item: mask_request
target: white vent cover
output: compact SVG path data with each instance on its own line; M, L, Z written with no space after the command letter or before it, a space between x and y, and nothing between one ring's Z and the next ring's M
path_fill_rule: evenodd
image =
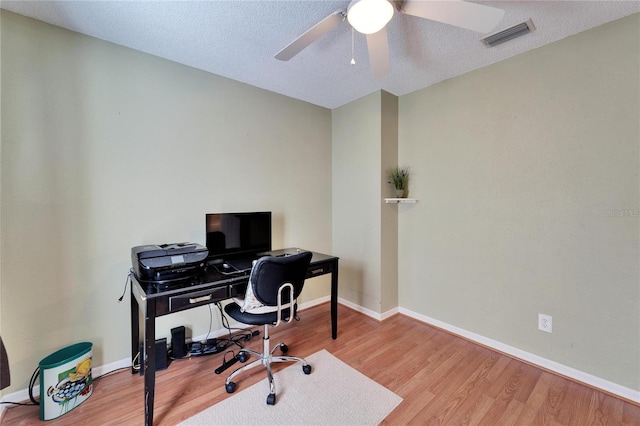
M492 47L505 42L524 35L530 33L536 29L531 19L528 19L527 21L517 24L505 29L489 35L481 39L482 43L487 47Z

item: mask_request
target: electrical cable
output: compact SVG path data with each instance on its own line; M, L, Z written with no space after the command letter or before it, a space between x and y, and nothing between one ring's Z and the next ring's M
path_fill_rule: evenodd
M210 333L211 333L212 329L213 316L212 305L210 304L208 305L209 309L209 328L206 336L204 340L206 342L208 341Z
M139 371L141 367L139 359L141 354L140 351L136 354L136 355L132 361L132 362L131 369L132 367L135 371ZM137 364L135 363L138 362Z
M130 269L126 279L124 288L123 293L118 300L118 302L121 302L123 299L126 293L127 285L130 283L132 274L133 274L133 269Z
M222 306L219 301L215 303L218 308L220 313L222 325L228 330L227 346L234 344L238 346L242 349L244 346L242 341L247 341L255 335L251 330L247 330L242 328L234 327L230 327L228 320L228 318L224 315ZM242 331L244 333L240 333L233 335L232 330Z
M31 401L31 403L12 402L8 401L0 401L0 404L8 404L20 406L36 406L40 405L39 401L34 398L33 392L33 388L39 376L40 370L38 366L30 378L28 389L29 398Z
M34 405L40 405L39 401L36 400L33 395L33 388L40 374L40 367L37 367L30 379L28 388L29 396L29 397L31 401Z
M24 403L5 401L0 401L0 404L8 404L20 406L36 406L40 404L28 403Z
M213 324L213 309L211 304L209 304L209 328L204 340L197 342L192 342L190 349L186 356L182 358L170 358L173 359L186 359L192 356L196 356L213 354L218 353L227 346L221 346L216 338L211 339L212 341L211 343L209 337L211 335Z

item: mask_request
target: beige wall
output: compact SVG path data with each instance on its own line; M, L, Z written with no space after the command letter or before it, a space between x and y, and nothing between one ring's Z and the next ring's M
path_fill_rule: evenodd
M204 244L204 216L206 212L271 210L274 218L273 247L298 246L331 253L331 143L331 111L187 67L2 11L2 230L1 312L2 336L10 355L13 384L5 393L26 388L28 379L42 358L63 346L85 340L94 342L94 365L103 365L129 356L129 297L118 303L130 265L130 247L142 244L192 241ZM185 324L196 336L207 333L210 313L206 307L158 319L158 336L167 335L169 328ZM328 295L328 277L313 279L305 288L304 301ZM213 330L221 328L218 312L214 312Z
M397 166L398 140L398 97L383 91L379 91L332 111L333 175L333 253L340 257L340 296L352 303L379 314L397 307L397 211L395 205L383 205L383 197L394 196L392 189L387 183L386 170Z
M332 191L333 203L332 222L333 246L334 254L340 257L340 280L339 295L355 304L375 312L380 312L380 274L379 261L381 254L380 166L381 148L381 93L377 92L332 111Z
M399 214L399 306L636 390L640 388L639 147L640 139L640 15L634 15L400 98L399 158L416 172L410 189L420 204ZM553 334L537 331L537 313L553 315Z
M397 308L398 302L398 204L383 204L383 198L396 196L392 186L388 182L388 172L393 168L398 166L398 112L399 98L382 90L381 95L381 148L380 169L380 193L381 223L380 249L381 253L378 263L380 268L381 283L380 296L380 313L384 314Z

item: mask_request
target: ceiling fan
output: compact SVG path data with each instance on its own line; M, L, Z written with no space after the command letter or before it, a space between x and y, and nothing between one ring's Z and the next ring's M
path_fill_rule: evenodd
M368 54L373 77L378 78L390 73L390 66L386 25L392 18L395 10L401 13L456 26L479 32L486 33L492 30L500 21L504 14L504 10L461 0L433 1L413 0L352 0L346 10L337 10L313 26L276 54L275 58L284 61L288 61L312 43L336 27L346 19L354 29L366 35Z

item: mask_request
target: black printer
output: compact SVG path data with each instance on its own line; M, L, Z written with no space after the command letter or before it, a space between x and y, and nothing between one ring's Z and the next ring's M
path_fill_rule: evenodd
M204 273L209 250L200 244L184 242L169 244L136 246L131 249L132 266L136 278L141 282L155 284L168 284L181 282L192 279Z

